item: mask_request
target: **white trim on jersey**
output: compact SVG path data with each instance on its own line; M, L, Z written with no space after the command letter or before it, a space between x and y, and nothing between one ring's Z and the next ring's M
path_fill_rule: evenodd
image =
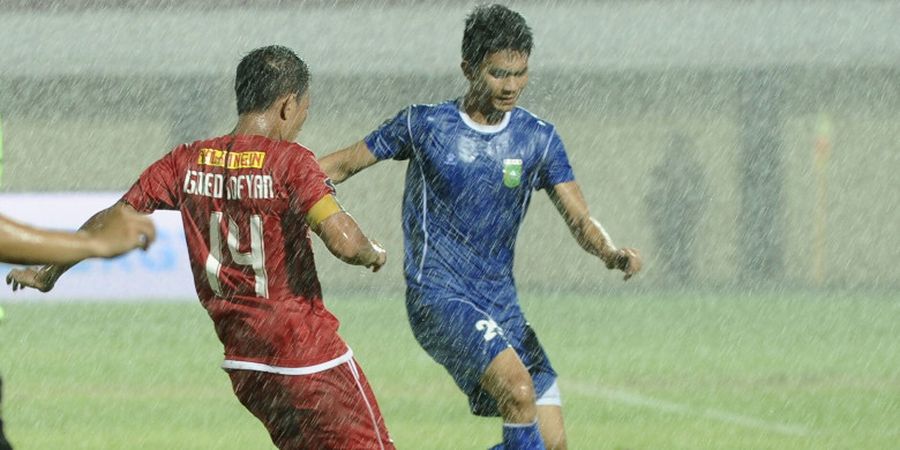
M423 246L421 258L419 265L419 269L416 278L416 282L421 282L421 278L423 273L425 261L428 249L428 238L429 236L427 228L427 184L423 168L421 163L419 163L420 173L422 180L422 220ZM414 154L417 152L411 127L411 108L407 108L407 126L411 144Z
M348 348L347 352L339 357L316 365L303 367L289 367L273 366L265 364L245 361L231 360L226 359L222 364L222 368L228 370L245 370L263 372L284 375L307 375L324 371L338 366L349 361L352 361L353 355L352 349Z
M462 120L467 126L476 131L483 133L493 134L501 132L506 128L510 121L511 111L506 112L500 122L495 125L490 125L480 124L476 122L469 116L465 112L461 107L458 110Z
M557 380L555 380L551 386L541 397L536 400L536 405L541 406L562 406L562 401L560 389L559 389Z
M416 282L421 282L421 278L424 270L424 266L428 248L428 236L429 236L427 228L427 187L424 173L422 170L420 164L420 168L422 180L422 222L423 242L422 253L418 273L416 277Z

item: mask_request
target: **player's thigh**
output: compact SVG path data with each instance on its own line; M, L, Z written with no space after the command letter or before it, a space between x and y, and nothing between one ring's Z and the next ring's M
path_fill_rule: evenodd
M533 385L530 374L513 348L508 348L502 352L490 363L481 380L481 387L494 398L502 401L508 400L518 403L535 403L535 397Z
M394 449L393 442L389 435L384 419L372 388L357 361L353 359L342 367L343 376L336 378L340 382L342 387L336 393L344 398L336 404L335 413L330 416L340 427L350 416L354 429L350 439L345 441L339 448L367 448Z
M315 397L322 414L315 438L308 441L314 444L315 448L354 449L394 449L393 444L390 438L381 412L372 389L360 367L354 359L346 363L318 374L318 381L321 386L320 393Z
M315 408L303 408L296 405L288 376L254 371L238 370L228 371L232 383L233 391L243 406L264 424L274 444L279 448L285 448L292 443L299 431L295 423L304 423L306 428L314 428L317 417Z
M431 357L448 371L462 390L470 395L478 389L483 375L491 363L501 352L510 349L510 345L504 336L503 330L489 313L471 302L460 298L439 298L416 304L408 304L408 314L413 333L418 342Z
M244 371L233 371L229 373L235 388L235 393L248 410L263 422L276 446L283 449L340 449L344 448L381 449L393 448L379 408L370 386L353 360L330 369L309 375L288 376Z
M523 363L528 369L533 381L538 403L545 394L559 398L559 393L556 387L557 374L535 332L524 318L504 324L504 329L508 330L507 336Z

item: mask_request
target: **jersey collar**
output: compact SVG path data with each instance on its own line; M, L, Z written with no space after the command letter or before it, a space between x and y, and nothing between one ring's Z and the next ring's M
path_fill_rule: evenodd
M461 120L468 126L468 127L478 132L489 134L495 134L504 130L507 126L510 120L511 115L511 111L505 113L499 123L495 125L488 125L477 123L461 108L458 109Z

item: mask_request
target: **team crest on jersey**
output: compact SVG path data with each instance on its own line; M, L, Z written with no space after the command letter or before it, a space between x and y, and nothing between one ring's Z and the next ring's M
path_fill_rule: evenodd
M503 159L503 182L506 187L510 188L514 188L520 185L522 173L522 159Z

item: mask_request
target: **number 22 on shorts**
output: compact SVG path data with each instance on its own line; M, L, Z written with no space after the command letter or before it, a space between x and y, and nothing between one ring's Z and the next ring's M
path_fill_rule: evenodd
M490 319L480 320L475 323L476 330L484 332L484 337L485 341L490 341L498 335L502 334L502 330L499 326L494 320Z

